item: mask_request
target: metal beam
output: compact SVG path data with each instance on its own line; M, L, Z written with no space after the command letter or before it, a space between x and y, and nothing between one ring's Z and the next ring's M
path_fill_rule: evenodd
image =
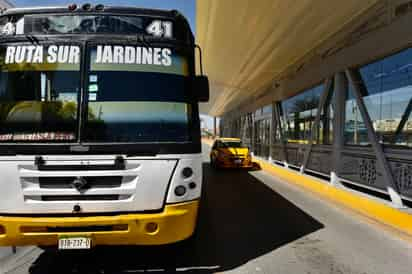
M334 106L333 133L333 167L331 173L331 182L334 186L339 184L339 170L341 153L343 149L344 145L344 137L345 115L345 106L347 95L347 88L348 84L344 72L340 72L334 75L333 106Z
M253 155L255 148L254 142L255 140L254 123L253 118L253 113L248 113L247 116L247 120L250 139L250 145L252 152Z
M276 103L272 102L271 107L271 115L269 133L269 156L268 158L270 162L273 160L272 157L273 151L274 139L276 131L276 124L277 124L275 120L275 104Z
M274 107L275 105L275 115L277 127L277 130L279 130L279 134L282 148L284 165L287 167L288 167L288 158L286 144L286 139L284 135L284 131L283 130L281 121L282 117L282 106L280 102L275 102Z
M387 189L393 204L397 207L403 207L403 203L401 198L399 189L395 182L389 163L386 158L383 149L382 145L379 143L370 117L361 94L362 86L362 80L360 76L354 70L347 69L345 73L349 81L353 88L354 95L366 128L367 128L368 138L371 143L376 155L378 162L383 170L383 175L387 184Z
M319 126L321 114L325 107L325 104L329 96L332 84L332 79L327 79L325 82L325 86L324 90L321 95L318 106L317 112L314 123L313 123L312 127L308 146L307 146L305 151L304 158L301 168L300 172L304 172L305 169L307 165L312 148L314 139L317 134L315 134L315 131L317 131Z
M217 128L216 117L213 117L213 132L215 138L217 135Z

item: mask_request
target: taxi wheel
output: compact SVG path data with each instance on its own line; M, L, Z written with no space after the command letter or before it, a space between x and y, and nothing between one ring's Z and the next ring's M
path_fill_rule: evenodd
M213 161L213 157L210 157L210 164L212 168L215 168L216 166L216 164L214 160Z
M212 156L210 159L210 164L213 169L218 169L218 166L215 159L214 160Z

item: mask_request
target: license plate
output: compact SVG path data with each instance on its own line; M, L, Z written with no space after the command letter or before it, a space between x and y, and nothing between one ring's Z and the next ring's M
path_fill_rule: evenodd
M62 250L77 249L90 249L91 247L91 239L87 237L68 237L64 238L61 238L59 239L58 248Z
M242 160L235 160L234 163L237 164L241 164L242 162Z

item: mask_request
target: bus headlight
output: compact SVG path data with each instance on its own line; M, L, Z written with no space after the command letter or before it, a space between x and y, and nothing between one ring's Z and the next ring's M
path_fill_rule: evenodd
M182 196L186 194L186 187L182 185L180 185L176 187L174 191L176 196Z
M188 178L192 176L193 175L193 171L190 167L186 167L182 170L182 174L184 178Z
M168 204L173 204L197 200L200 198L202 190L202 155L198 154L199 155L190 155L178 160L177 165L173 174L171 180L168 190L166 202Z

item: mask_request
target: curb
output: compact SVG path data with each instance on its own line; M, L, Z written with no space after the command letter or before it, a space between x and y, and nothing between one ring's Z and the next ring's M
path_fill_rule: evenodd
M1 256L0 259L0 274L7 273L11 271L23 263L20 263L19 265L19 261L23 260L25 257L30 255L33 253L35 257L36 257L42 253L42 251L36 247L32 246L28 246L26 247L18 247L15 254L12 252L12 248L10 247L4 247L3 249L9 248L10 252L7 251L6 255ZM32 252L35 252L39 254L35 254Z

